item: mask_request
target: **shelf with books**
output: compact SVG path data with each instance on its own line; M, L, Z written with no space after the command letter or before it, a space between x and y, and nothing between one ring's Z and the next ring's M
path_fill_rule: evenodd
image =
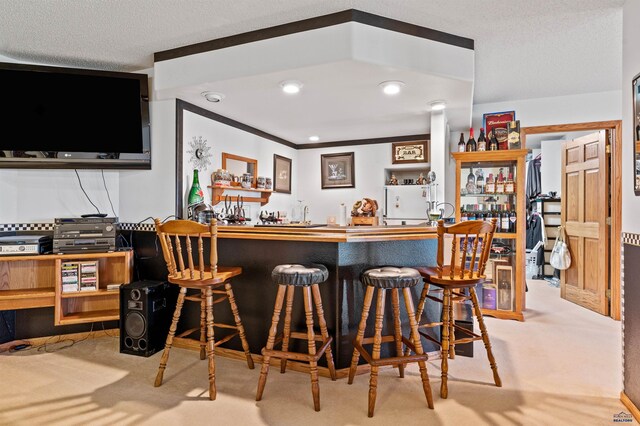
M108 285L127 283L131 282L133 269L132 264L133 259L132 252L126 252L117 252L118 256L106 256L102 257L98 254L89 257L83 256L66 256L62 258L56 259L55 309L54 316L55 325L60 325L98 321L119 320L119 291L107 290Z

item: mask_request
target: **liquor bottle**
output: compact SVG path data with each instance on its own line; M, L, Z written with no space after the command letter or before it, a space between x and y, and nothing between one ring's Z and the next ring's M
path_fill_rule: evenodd
M513 174L510 172L506 181L504 189L506 194L511 194L515 193L515 183L513 180Z
M510 222L510 215L508 211L504 211L501 216L501 227L500 225L501 232L505 232L503 233L509 232Z
M466 187L468 195L469 194L473 194L477 192L475 175L472 168L470 168L470 171L467 177L467 182Z
M497 178L495 186L495 193L498 194L504 194L505 190L505 186L504 177L501 172L500 172Z
M460 139L458 145L458 152L465 152L466 150L466 144L464 140L464 135L462 132L460 135Z
M515 233L516 231L516 226L517 218L515 210L512 210L509 217L510 225L510 230L509 232Z
M494 151L499 150L499 145L496 137L494 132L491 132L491 136L489 142L489 149L490 151Z
M477 150L480 151L486 151L487 149L487 142L485 137L484 128L480 128L480 134L477 143Z
M461 213L461 216L460 221L463 222L468 220L468 216L467 212L463 209Z
M508 134L507 138L508 144L508 149L520 149L521 145L520 130L520 125L519 121L510 121L508 128Z
M190 220L196 220L194 212L194 207L200 203L204 202L204 194L200 186L198 176L198 171L196 168L193 172L193 180L191 188L188 196L187 217Z
M477 193L481 194L484 193L485 189L485 183L483 175L483 171L480 169L476 171L476 187Z
M493 176L494 175L490 173L487 178L485 186L485 190L484 190L486 194L491 194L495 193L495 184Z
M470 134L469 139L466 144L466 151L469 152L473 152L477 150L477 146L476 142L474 138L474 129L470 127Z

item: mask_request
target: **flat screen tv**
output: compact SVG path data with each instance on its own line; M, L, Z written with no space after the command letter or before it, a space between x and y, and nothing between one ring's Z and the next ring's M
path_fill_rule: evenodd
M0 63L0 168L37 168L150 169L151 163L148 85L147 75L139 74Z

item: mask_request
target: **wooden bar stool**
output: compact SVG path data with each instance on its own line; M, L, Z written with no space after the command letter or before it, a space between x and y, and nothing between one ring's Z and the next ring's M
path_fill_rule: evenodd
M320 411L320 404L317 361L325 354L332 381L337 379L331 348L332 338L328 333L318 284L328 280L328 270L322 265L308 265L288 264L276 266L272 273L273 282L279 285L269 334L266 346L262 349L263 361L256 396L256 402L261 400L266 382L271 358L281 358L281 373L285 372L287 359L310 362L311 385L315 411ZM296 287L302 287L306 319L307 333L291 332L291 316L294 297L294 291ZM288 351L290 338L308 340L308 354ZM286 291L286 304L284 330L282 334L277 336L277 330ZM320 336L316 336L314 330L313 307L315 301L316 312L320 328ZM282 350L274 350L274 346L282 340ZM316 350L316 342L321 342L320 348Z
M185 300L198 302L201 306L200 329L200 359L208 358L209 380L209 398L214 401L216 397L214 348L238 335L240 338L249 369L253 369L254 365L238 310L230 281L232 277L240 275L242 271L240 267L218 267L217 262L217 227L214 220L209 226L186 220L175 220L162 224L159 219L155 219L156 228L168 270L168 281L181 287L154 386L159 387L162 383L164 374L183 305ZM226 300L229 301L235 324L214 323L213 305ZM214 338L214 327L236 330L216 342ZM210 240L210 249L209 266L205 266L204 255L204 239ZM185 266L182 248L182 241L186 243L187 263ZM199 329L195 328L182 333L177 337L186 337ZM187 296L187 289L195 289L200 292L194 296ZM195 263L193 253L197 251L197 263ZM196 240L195 248L192 239ZM220 295L214 299L214 294Z
M398 366L400 377L404 377L404 365L411 362L418 362L423 388L429 408L433 409L433 399L426 366L427 356L423 351L415 315L415 311L410 289L416 285L421 279L420 274L417 270L410 268L384 267L366 270L362 276L362 282L367 286L364 301L362 315L354 345L354 350L349 372L349 384L353 383L360 354L371 367L368 406L368 416L373 417L377 393L378 370L379 366L390 365ZM384 319L385 295L387 290L391 290L394 322L394 335L382 336L382 330ZM410 340L402 335L399 302L399 289L402 289L411 329ZM364 338L365 329L375 290L377 290L375 325L374 337ZM381 343L396 343L396 357L380 359ZM403 354L403 344L414 351L415 355ZM365 350L363 345L373 343L373 349L372 354Z
M438 221L438 241L437 266L417 268L424 279L424 287L420 297L416 319L420 321L427 298L443 304L442 315L442 322L420 324L419 328L442 326L441 341L421 332L423 336L441 346L441 398L448 398L448 359L453 357L455 345L479 340L483 340L496 386L502 386L497 367L475 289L476 285L485 280L484 269L489 256L496 223L496 218L489 221L468 221L445 227L443 220ZM453 302L471 300L478 322L481 335L476 334L455 324L453 316ZM453 235L450 265L444 265L444 240L445 234ZM431 284L444 290L442 299L427 294ZM456 339L454 330L469 337ZM464 294L465 289L470 293Z

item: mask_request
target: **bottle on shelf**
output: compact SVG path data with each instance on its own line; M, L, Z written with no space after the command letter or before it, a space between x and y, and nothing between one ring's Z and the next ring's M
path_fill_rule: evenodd
M494 132L492 130L491 135L491 136L489 140L489 151L494 151L499 150L499 145L496 137Z
M466 144L464 140L464 135L462 132L460 135L460 139L458 145L458 152L465 152L466 150Z
M512 210L510 213L509 218L510 224L510 228L509 232L515 233L516 231L516 226L517 218L515 210Z
M500 232L506 233L509 232L510 226L510 216L509 212L505 210L502 214L501 217L501 221Z
M487 142L485 137L484 128L480 128L480 134L477 143L477 151L486 151L487 149Z
M504 189L506 194L511 194L515 193L515 183L513 179L513 173L510 172L506 181Z
M504 177L502 173L502 169L500 169L500 173L498 175L495 186L495 193L498 194L504 194L505 192L505 186Z
M474 137L474 129L470 127L470 134L469 139L466 144L466 152L473 152L477 151L477 145L476 141Z
M476 178L472 168L470 168L470 171L467 177L467 181L466 188L468 194L473 194L477 192L476 183Z
M195 206L203 202L204 202L204 193L199 184L198 171L196 168L193 172L193 180L191 188L188 196L187 217L190 220L196 220L194 210Z
M484 192L487 194L491 194L495 193L495 183L492 172L491 174L490 172L486 181Z
M483 171L479 168L476 172L476 192L480 194L484 193L485 189L485 183L483 175Z

